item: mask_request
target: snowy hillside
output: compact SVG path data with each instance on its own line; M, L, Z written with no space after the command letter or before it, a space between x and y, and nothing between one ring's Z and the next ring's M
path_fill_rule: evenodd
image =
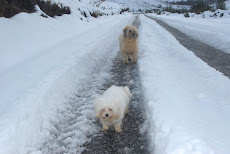
M108 1L117 3L122 4L123 4L129 7L131 11L146 10L150 10L154 9L158 6L161 5L163 7L167 6L166 5L166 4L159 0L145 0L141 1L137 0L108 0Z
M105 1L103 2L100 0L94 0L80 1L76 0L72 1L68 0L50 0L53 2L66 6L70 7L71 13L71 14L75 14L77 16L82 19L87 18L93 16L109 15L120 14L127 10L128 9L125 5L113 3Z

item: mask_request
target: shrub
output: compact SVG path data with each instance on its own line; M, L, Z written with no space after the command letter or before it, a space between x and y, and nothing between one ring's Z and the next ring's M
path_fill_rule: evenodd
M121 14L125 12L129 12L129 8L124 8L120 11L120 15Z
M39 6L43 12L52 17L56 16L55 15L59 16L63 14L70 14L70 10L69 7L63 7L62 4L59 5L55 3L51 3L50 1L45 2L42 0L0 0L0 17L4 17L9 18L21 12L24 12L31 13L35 12L35 7L34 7L36 4L39 5Z
M152 10L145 10L145 13L152 13L154 11Z
M185 14L184 12L184 17L188 18L189 17L189 13L187 11Z
M223 17L224 15L224 13L220 13L220 17Z
M211 8L208 3L207 3L203 1L197 1L196 3L191 6L191 12L195 12L195 13L199 14L203 12L211 9Z
M94 12L90 12L90 14L91 16L96 18L100 16L103 16L101 15L103 14L98 11L92 11Z
M62 5L63 4L51 3L50 1L46 1L45 3L45 1L37 0L37 3L41 10L49 16L53 17L56 16L60 16L64 14L70 14L70 8Z
M4 17L9 18L21 12L24 12L31 13L35 12L34 5L36 4L34 0L0 0L0 17Z
M173 8L170 6L168 7L163 8L163 12L164 11L172 13L180 13L178 14L182 13L185 13L189 11L185 9L177 9Z
M220 9L225 10L226 9L225 4L225 0L217 0L216 4L217 2L217 9Z

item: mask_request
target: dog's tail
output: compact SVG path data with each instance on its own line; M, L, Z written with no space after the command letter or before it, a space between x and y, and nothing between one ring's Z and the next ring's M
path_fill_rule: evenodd
M123 87L123 88L125 92L126 92L129 97L130 98L132 94L130 92L129 88L126 86Z

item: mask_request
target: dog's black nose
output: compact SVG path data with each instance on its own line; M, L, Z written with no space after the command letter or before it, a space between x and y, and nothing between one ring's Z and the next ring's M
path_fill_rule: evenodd
M106 117L110 116L108 115L110 114L105 114Z

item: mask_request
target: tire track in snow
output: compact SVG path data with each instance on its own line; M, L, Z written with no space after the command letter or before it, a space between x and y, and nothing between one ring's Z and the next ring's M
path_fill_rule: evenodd
M155 21L161 26L163 27L168 31L185 47L189 50L193 52L194 52L194 54L205 62L210 66L221 72L226 76L229 78L230 78L230 54L228 54L220 50L205 44L197 40L196 40L189 36L172 27L163 21L160 20L152 17L146 16L147 17Z
M130 104L130 109L128 114L124 116L122 128L123 132L121 133L115 133L115 130L111 127L107 132L103 132L101 124L99 121L100 120L96 121L96 125L100 126L100 130L92 140L84 145L87 149L82 154L99 154L103 153L114 154L118 153L127 154L133 154L137 153L138 154L142 153L147 154L149 153L148 148L148 144L147 129L148 125L146 121L146 116L144 108L144 104L138 72L137 64L135 65L132 64L128 65L123 64L119 53L115 59L114 59L112 68L109 74L112 74L112 78L105 82L102 87L103 91L102 92L108 88L112 85L116 85L121 86L127 85L129 87L132 94L132 98ZM137 16L133 23L138 29L140 23Z
M143 153L148 154L148 149L147 124L145 119L144 108L138 72L137 65L124 65L120 58L120 54L116 55L119 50L118 39L116 37L110 40L101 41L101 44L97 46L102 52L111 54L104 54L106 57L95 58L96 63L94 67L94 71L88 74L89 79L84 80L78 88L77 92L74 92L75 96L65 103L65 108L57 114L61 121L57 122L54 122L47 132L47 138L45 142L38 146L39 148L33 152L49 154L61 154L66 153L70 154L87 153ZM127 85L130 89L133 96L130 105L130 111L125 117L123 123L123 133L119 134L110 129L108 132L102 132L101 123L96 120L93 105L93 101L98 94L102 94L105 90L113 84L118 85ZM136 17L134 24L138 27L139 23ZM106 43L106 41L114 42L112 43Z

